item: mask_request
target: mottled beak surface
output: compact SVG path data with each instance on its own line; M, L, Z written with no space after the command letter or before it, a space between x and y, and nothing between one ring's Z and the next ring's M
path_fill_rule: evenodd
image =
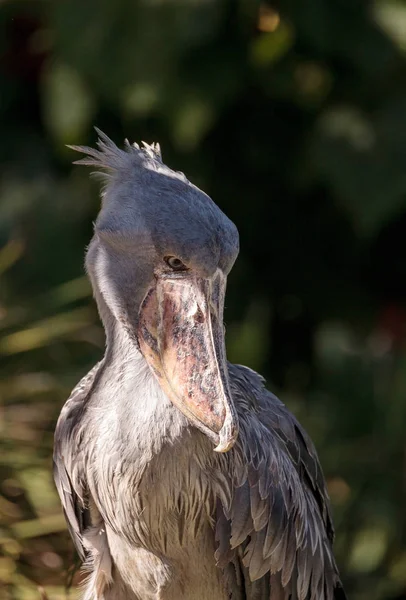
M159 277L154 287L150 289L140 308L138 334L140 349L164 391L176 407L184 413L187 418L216 444L215 451L226 452L234 445L238 435L238 419L230 392L224 342L223 319L223 310L225 287L225 278L219 269L211 279L198 278L183 273L179 276Z

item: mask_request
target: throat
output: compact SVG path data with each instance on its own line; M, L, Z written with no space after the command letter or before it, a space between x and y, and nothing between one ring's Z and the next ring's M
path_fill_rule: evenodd
M111 436L113 430L116 447L126 448L133 459L141 454L146 462L159 453L167 443L171 444L188 433L189 423L182 413L173 405L161 388L143 356L130 336L121 325L116 322L108 331L106 352L98 385L98 401L104 415L106 431Z
M97 401L92 407L97 415L100 435L99 444L109 444L113 456L126 456L131 460L146 462L161 452L163 446L187 435L189 424L185 417L171 402L163 391L139 349L137 343L127 329L111 312L94 280L92 280L95 297L106 334L106 351L102 363L96 391Z

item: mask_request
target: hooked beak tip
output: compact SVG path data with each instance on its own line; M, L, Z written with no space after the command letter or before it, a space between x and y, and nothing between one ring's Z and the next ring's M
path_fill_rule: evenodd
M229 451L234 445L238 437L239 430L238 423L239 422L232 419L227 419L219 433L219 443L214 449L215 452L221 453L225 453Z

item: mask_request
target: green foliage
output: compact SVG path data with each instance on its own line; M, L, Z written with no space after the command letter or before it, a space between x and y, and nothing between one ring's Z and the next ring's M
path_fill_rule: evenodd
M406 598L405 430L406 426L406 61L406 3L399 0L313 0L282 0L272 5L251 0L11 0L0 2L0 113L2 120L0 144L0 357L2 364L0 387L0 596L6 600L65 599L65 584L71 578L74 556L51 477L52 436L57 416L72 387L103 352L104 338L83 270L83 253L99 203L97 187L80 168L72 168L68 143L95 143L94 123L115 139L161 141L165 161L204 188L236 223L241 233L241 256L230 277L226 316L229 359L259 369L308 429L316 443L328 481L337 531L336 553L350 598L357 600L392 600Z

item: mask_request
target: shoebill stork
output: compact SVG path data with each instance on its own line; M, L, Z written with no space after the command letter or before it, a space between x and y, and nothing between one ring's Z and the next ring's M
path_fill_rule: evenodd
M279 399L265 389L263 378L248 368L226 362L223 315L226 280L239 251L238 230L207 195L162 162L159 145L126 145L123 151L99 131L98 149L73 147L87 156L78 162L102 170L104 181L102 206L86 256L86 266L106 335L105 357L80 381L63 408L56 429L54 457L55 479L73 542L89 573L83 596L84 600L336 600L345 598L332 552L333 529L325 483L314 446L304 430Z

